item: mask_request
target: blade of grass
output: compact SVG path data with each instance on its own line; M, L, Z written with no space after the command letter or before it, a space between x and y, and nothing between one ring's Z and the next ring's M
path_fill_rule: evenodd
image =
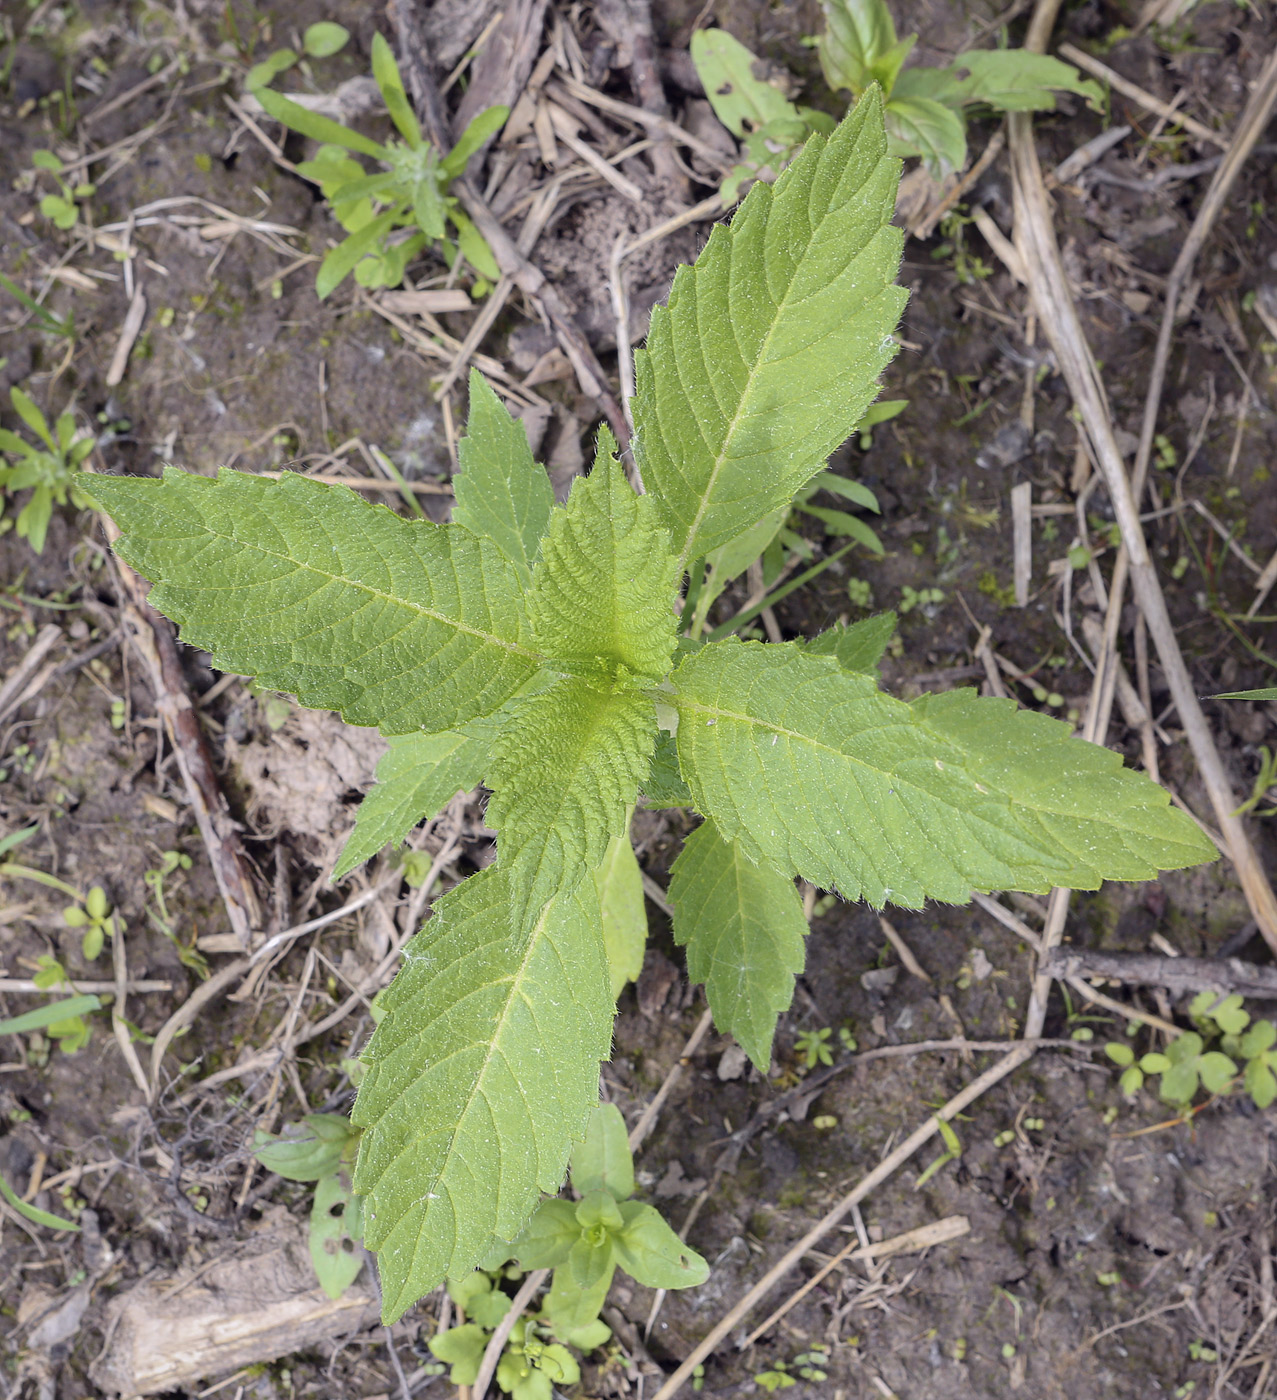
M857 546L859 542L854 540L777 589L753 606L744 610L726 622L713 629L706 640L713 641L720 640L754 619L765 609L773 606L789 594L810 581L835 562Z

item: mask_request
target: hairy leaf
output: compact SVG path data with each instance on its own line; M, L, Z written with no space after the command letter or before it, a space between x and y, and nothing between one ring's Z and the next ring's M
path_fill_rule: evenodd
M378 762L376 785L368 792L358 810L355 825L331 877L337 881L389 844L397 846L417 823L438 813L456 793L472 789L482 781L494 735L484 721L476 721L471 727L437 734L414 734L390 737L388 750Z
M679 760L700 811L713 818L724 838L738 841L746 855L854 899L918 907L926 898L965 903L973 889L1097 888L1103 879L1148 880L1163 870L1213 859L1213 849L1190 819L1170 807L1167 793L1142 775L1123 768L1119 754L1069 737L1069 727L1006 701L977 699L971 690L925 696L909 705L879 692L873 679L840 670L833 658L805 654L796 645L724 642L706 645L676 670Z
M487 823L499 832L498 860L509 873L516 906L532 918L559 888L570 889L603 861L610 839L626 830L628 810L650 760L657 726L653 704L643 693L621 686L602 691L580 677L562 677L547 690L516 703L512 718L496 741L488 777L494 793L487 810Z
M495 710L534 675L541 659L531 647L516 570L493 546L460 527L408 520L363 501L347 488L321 485L290 471L277 482L224 469L215 480L167 468L162 480L81 474L74 481L113 517L123 533L116 547L122 558L153 583L151 603L181 625L183 640L213 652L217 668L252 675L268 688L294 693L303 705L339 711L352 724L379 727L384 734L449 730Z
M674 941L686 948L689 979L704 983L716 1026L734 1036L763 1075L768 1072L776 1021L793 999L795 977L804 968L807 922L793 880L766 863L754 863L737 842L724 840L709 819L689 836L671 871L669 898L674 910Z
M576 480L565 509L554 512L537 565L529 605L534 637L554 669L609 680L623 671L654 683L667 673L676 642L676 624L672 606L679 571L651 497L636 496L614 456L615 442L605 427L600 434L594 469L588 478Z
M661 730L657 737L647 776L642 781L642 793L647 807L653 809L688 807L692 806L692 796L679 771L676 743L671 734Z
M473 369L469 380L469 414L465 437L457 444L461 470L454 481L455 501L452 520L491 540L516 567L524 588L531 582L533 566L554 505L553 491L545 470L534 461L522 423L512 417L482 375Z
M648 932L642 877L627 829L611 839L602 863L593 873L600 903L603 935L614 1001L626 984L637 979L642 971Z
M892 334L907 294L893 282L899 264L902 236L891 224L900 166L887 156L880 95L871 89L829 138L813 136L774 186L754 185L731 225L716 227L695 265L677 272L667 308L655 308L647 348L636 355L636 449L647 488L657 497L682 564L716 549L786 502L850 432L878 391L877 377L896 350Z
M897 618L893 610L861 620L848 626L839 624L802 643L802 649L811 654L834 656L842 669L851 672L876 675L880 661L896 629Z
M353 1184L365 1201L365 1242L378 1253L385 1321L391 1322L444 1278L463 1274L489 1251L494 1237L511 1241L529 1218L540 1194L559 1190L573 1142L581 1136L597 1094L599 1063L609 1052L612 1011L592 881L548 904L528 934L515 930L507 874L497 865L468 880L436 903L434 915L406 950L404 967L382 999L386 1012L365 1054L369 1065L351 1118L365 1129Z

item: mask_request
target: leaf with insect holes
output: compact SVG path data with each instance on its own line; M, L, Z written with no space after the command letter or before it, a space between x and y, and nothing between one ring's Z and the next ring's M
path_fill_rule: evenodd
M433 916L407 948L403 969L381 999L385 1012L364 1055L369 1065L351 1117L364 1130L353 1185L364 1198L364 1242L378 1253L385 1322L390 1323L447 1276L459 1277L490 1251L494 1237L511 1241L529 1218L541 1193L558 1191L573 1143L581 1136L597 1095L599 1062L608 1055L613 1007L598 929L598 905L590 880L547 904L529 931L520 933L512 920L509 879L498 865L472 877L435 904Z
M383 506L369 505L347 488L321 485L289 471L278 482L223 469L215 480L167 468L161 480L80 474L74 481L112 516L121 530L116 552L153 584L151 603L181 625L183 640L212 652L217 668L255 676L263 687L293 693L303 705L340 711L349 723L379 727L383 733L441 732L495 711L537 673L541 659L532 646L517 571L493 544L458 526L404 520Z
M1052 110L1055 106L1055 91L1068 91L1084 97L1094 110L1103 111L1105 94L1099 84L1092 79L1083 79L1076 68L1053 57L1020 49L969 50L959 54L951 66L954 74L966 74L957 80L953 95L964 104L984 104L1000 111L1029 111Z
M848 435L878 392L878 376L896 350L893 333L907 294L894 283L901 252L901 233L891 225L899 167L887 154L880 93L871 89L828 139L814 135L773 186L755 184L730 226L718 225L694 266L679 269L666 307L654 308L646 349L636 353L635 451L647 489L656 499L683 565L724 544L787 502Z
M515 566L525 587L531 583L533 567L554 506L553 490L545 470L534 461L522 423L511 416L482 375L472 369L469 384L469 413L465 435L458 444L460 471L454 481L455 503L451 520L492 541Z
M1072 738L1068 726L1002 700L977 698L971 690L927 695L908 705L880 692L871 677L843 672L832 657L812 656L796 644L709 643L675 670L679 761L699 811L713 818L723 838L739 842L746 856L851 898L918 908L927 897L962 904L973 890L1014 889L1043 892L1054 885L1094 889L1105 879L1148 880L1158 872L1213 859L1214 851L1193 822L1170 806L1166 791L1123 765L1119 754Z
M750 130L758 130L774 120L792 118L797 115L797 109L776 86L755 75L755 68L760 66L756 56L727 31L716 29L696 29L690 38L690 54L717 119L735 136L744 137Z
M793 999L795 977L804 969L807 922L793 880L767 864L749 859L738 842L725 840L708 819L688 837L671 871L669 898L674 908L673 932L676 943L687 948L688 976L694 982L703 982L716 1027L733 1035L762 1074L768 1073L776 1021Z

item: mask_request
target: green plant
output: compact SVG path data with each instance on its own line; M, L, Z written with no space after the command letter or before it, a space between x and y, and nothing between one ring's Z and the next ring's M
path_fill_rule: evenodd
M208 977L209 971L206 959L196 946L194 935L187 944L179 938L168 909L166 883L170 876L177 875L180 881L181 874L191 869L191 858L178 850L161 851L159 865L145 871L142 878L154 897L154 905L147 905L146 913L153 927L174 944L181 962L203 979Z
M811 1070L819 1064L831 1066L833 1061L831 1048L828 1043L832 1036L832 1031L829 1027L813 1030L799 1032L795 1040L795 1052L802 1060L806 1069Z
M63 909L64 923L69 927L84 927L82 952L85 959L91 961L97 958L102 951L107 937L115 935L116 919L103 888L99 886L92 886L82 905L78 903Z
M584 1138L573 1151L569 1180L580 1198L576 1203L557 1197L543 1201L512 1246L498 1246L478 1271L448 1282L449 1294L468 1320L437 1335L429 1344L433 1355L451 1366L450 1379L459 1386L474 1382L490 1335L510 1310L511 1298L496 1286L512 1257L521 1270L553 1268L551 1284L538 1315L516 1323L496 1370L498 1385L517 1400L550 1400L551 1384L572 1384L579 1378L579 1367L564 1343L589 1352L611 1338L611 1329L599 1318L617 1265L641 1283L654 1288L684 1288L704 1282L709 1270L703 1259L683 1243L653 1207L633 1201L634 1172L623 1119L613 1104L596 1105Z
M65 504L69 494L74 505L83 506L86 500L70 479L93 448L93 436L77 434L74 415L68 410L60 415L52 431L41 410L21 388L13 387L10 394L12 407L26 425L43 442L43 447L33 445L8 429L0 429L0 490L6 495L28 489L32 492L16 519L17 536L26 538L37 553L42 553L54 504Z
M635 462L648 490L635 494L602 428L593 469L559 507L522 431L476 372L451 524L412 520L291 472L276 481L224 469L215 480L167 468L162 480L91 476L81 482L120 525L119 554L154 584L150 596L216 664L391 736L397 799L362 810L353 840L395 841L457 791L484 782L492 792L485 819L498 832L497 861L438 900L383 1002L352 1120L364 1130L353 1183L365 1202L365 1243L379 1253L385 1316L393 1319L445 1277L459 1277L523 1229L542 1191L555 1192L597 1098L599 1061L608 1055L616 985L593 873L624 834L634 797L703 814L672 870L674 931L718 1021L766 1072L774 1029L804 962L805 919L794 878L875 905L967 901L972 890L1087 887L1214 859L1214 848L1158 786L1049 717L965 690L901 702L879 691L875 669L894 627L878 618L782 644L707 639L689 624L680 638L674 608L717 549L743 573L766 543L757 530L818 473L873 399L905 295L894 283L902 237L891 224L900 165L887 154L879 94L871 90L828 140L816 136L773 186L755 184L731 225L716 227L694 267L681 269L637 359Z
M451 266L459 252L484 279L495 280L500 272L484 239L447 190L450 181L463 172L471 156L506 122L508 108L491 107L472 120L452 150L442 157L425 138L409 105L389 43L378 33L372 43L372 71L399 138L382 145L262 86L255 93L265 112L292 129L321 143L314 157L298 166L299 173L318 184L348 236L323 257L315 285L321 299L327 297L352 271L362 286L399 286L409 262L430 242L438 242ZM370 157L386 168L382 173L370 175L353 154ZM453 241L446 236L449 222L455 231Z
M1221 996L1205 991L1194 998L1188 1013L1198 1029L1182 1033L1168 1044L1164 1052L1149 1052L1137 1058L1131 1046L1117 1041L1104 1046L1108 1057L1123 1070L1120 1082L1123 1093L1132 1098L1143 1086L1147 1078L1160 1076L1159 1095L1163 1101L1187 1110L1201 1089L1216 1096L1240 1084L1260 1110L1269 1107L1277 1098L1277 1025L1267 1020L1252 1021L1239 995ZM1237 1060L1245 1066L1239 1071Z
M319 21L308 26L302 37L302 55L287 47L272 51L266 59L253 65L245 76L245 88L252 93L264 87L305 57L324 58L335 55L344 48L350 37L349 31L342 25L329 21Z
M362 1247L362 1201L352 1193L351 1180L360 1133L344 1116L330 1113L307 1114L300 1123L289 1124L279 1136L260 1129L255 1132L253 1152L262 1166L288 1180L315 1183L308 1233L309 1252L321 1287L330 1298L338 1299L357 1276L364 1260Z
M799 1379L815 1382L824 1382L828 1377L825 1369L830 1359L827 1349L817 1347L809 1352L800 1353L790 1362L776 1360L770 1368L754 1375L754 1382L770 1394L794 1386ZM796 1375L791 1372L792 1367Z
M961 53L948 68L903 67L919 35L913 34L900 41L885 0L822 0L827 28L816 42L822 70L831 90L848 90L856 102L874 84L884 93L886 123L892 155L921 157L935 179L962 168L966 160L966 129L971 113L984 109L1000 112L1053 109L1057 90L1082 94L1097 111L1103 109L1103 90L1061 60L1019 49L974 50ZM691 56L719 121L745 143L744 160L731 171L721 188L725 201L735 201L745 181L775 178L812 132L828 133L832 119L820 112L793 104L776 86L758 77L759 61L745 46L721 29L698 30L691 38Z
M71 185L61 177L66 165L53 151L42 149L32 153L32 163L35 168L51 175L57 187L57 192L43 196L39 205L41 212L61 230L69 230L76 224L80 211L76 201L89 198L96 192L96 185L89 182L82 182Z
M0 272L0 285L22 305L40 324L42 328L51 333L74 340L77 334L73 314L69 313L65 318L58 317L48 309L30 296L10 278Z

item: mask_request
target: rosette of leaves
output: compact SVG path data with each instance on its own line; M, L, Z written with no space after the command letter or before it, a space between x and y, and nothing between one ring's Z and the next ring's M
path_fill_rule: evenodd
M323 300L352 272L364 287L399 286L409 261L429 244L437 244L451 266L459 253L484 279L494 280L501 275L486 241L447 191L451 180L462 173L471 157L505 122L509 109L493 106L474 118L451 151L441 154L424 136L408 101L391 48L380 33L372 41L372 72L399 137L382 144L305 107L268 88L260 87L254 93L267 114L294 130L321 143L314 157L298 165L298 172L318 185L348 236L323 257L315 286ZM355 156L367 156L384 167L381 172L370 174Z
M86 499L71 479L93 447L92 435L79 435L72 411L62 412L52 430L43 412L21 388L13 387L10 394L12 407L41 445L32 444L14 432L0 428L0 489L7 498L27 489L31 493L16 517L16 533L27 540L36 552L42 554L54 504L64 505L69 497L78 508L86 505Z
M695 265L681 269L636 361L635 454L647 494L635 494L603 429L592 469L560 507L518 424L476 373L451 523L410 520L292 472L275 481L224 469L214 480L167 468L163 480L90 477L82 482L120 526L119 554L153 584L151 598L217 666L384 732L392 741L394 801L372 801L355 834L365 855L482 780L492 792L486 820L498 833L496 862L440 898L383 1001L352 1119L363 1130L353 1184L364 1203L365 1242L377 1252L387 1319L519 1236L544 1192L555 1193L597 1101L599 1062L609 1054L615 986L594 874L623 835L638 792L703 816L673 870L674 930L718 1020L762 1067L804 961L806 926L794 878L876 905L966 901L973 890L1087 888L1214 859L1214 848L1154 783L1049 717L965 690L900 701L880 691L874 670L891 634L876 621L779 644L677 635L683 596L719 549L743 572L769 538L757 529L817 475L875 398L906 294L895 284L902 234L891 225L900 166L888 153L879 93L871 88L830 137L815 136L773 185L755 184L730 226L716 226ZM616 1220L601 1198L592 1229Z
M53 151L42 149L32 153L32 164L38 170L42 170L51 175L57 187L57 192L44 195L40 201L40 212L59 229L65 231L72 229L79 218L80 210L77 201L91 198L96 191L96 185L91 182L78 182L73 185L63 178L65 164Z

